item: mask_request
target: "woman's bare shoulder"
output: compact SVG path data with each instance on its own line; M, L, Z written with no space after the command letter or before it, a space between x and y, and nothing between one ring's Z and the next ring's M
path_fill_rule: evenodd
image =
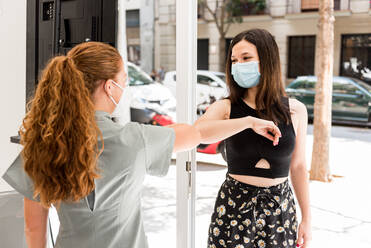
M206 112L200 119L218 120L229 119L231 102L230 101L229 99L222 99L216 101L208 107L207 111Z
M301 116L304 115L306 115L307 111L307 109L305 105L301 102L298 100L294 98L289 98L289 103L290 109L292 113L293 114L297 114Z
M289 102L291 115L291 119L292 119L296 135L297 133L298 135L300 129L306 130L308 119L307 109L305 105L303 103L296 99L290 99L289 97ZM307 132L305 131L304 131L305 133Z

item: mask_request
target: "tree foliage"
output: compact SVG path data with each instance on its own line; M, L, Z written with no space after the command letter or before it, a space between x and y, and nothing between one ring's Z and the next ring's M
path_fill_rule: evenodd
M213 19L208 19L205 14L201 15L201 18L208 22L215 22L216 25L221 36L224 37L232 23L241 23L243 19L243 16L248 15L260 14L265 10L266 6L266 0L219 0L211 1L215 6L210 6L209 0L199 0L198 2L200 7L208 12Z

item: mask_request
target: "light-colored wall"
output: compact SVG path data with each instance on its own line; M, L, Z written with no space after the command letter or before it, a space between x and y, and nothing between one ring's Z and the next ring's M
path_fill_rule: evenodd
M176 44L175 39L176 39L175 14L175 0L157 0L155 7L155 18L156 16L155 25L155 68L157 69L161 66L165 68L167 71L171 70L175 70L176 50Z
M154 11L154 0L141 0L140 19L140 44L141 54L142 54L140 63L143 70L148 73L151 73L152 69L154 69Z
M124 0L124 5L123 7L127 10L140 9L141 1L139 0Z
M176 62L176 37L175 14L175 0L158 0L155 7L156 7L155 16L156 16L155 25L155 68L157 69L162 65L166 71L175 70Z
M354 13L366 13L368 12L368 8L370 8L370 1L368 0L350 0L350 10Z
M2 88L0 92L0 112L1 116L0 141L0 192L8 191L12 188L2 180L1 177L10 164L11 164L22 148L18 145L10 143L10 136L17 135L18 130L25 113L26 69L26 0L20 1L14 1L0 0L0 52L1 56L0 63L0 72L2 84Z

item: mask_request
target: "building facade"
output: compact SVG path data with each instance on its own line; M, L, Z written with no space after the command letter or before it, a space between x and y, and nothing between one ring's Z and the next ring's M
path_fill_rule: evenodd
M275 38L279 47L283 77L284 82L288 83L299 75L315 75L315 62L316 36L318 32L318 8L319 0L266 0L266 7L260 15L244 15L241 23L233 23L228 30L226 37L227 46L233 36L242 31L254 28L262 28L268 30ZM353 76L360 73L363 68L371 68L371 13L369 0L334 0L334 13L335 19L334 36L334 75L346 75ZM165 71L175 70L176 66L176 13L175 0L157 0L154 5L155 9L154 38L154 68L164 67ZM208 23L199 17L198 24L198 68L207 70L218 71L219 65L218 49L219 45L219 34L214 22ZM216 0L208 0L210 7L214 6Z
M155 5L156 1L152 0L125 0L124 5L126 9L126 30L127 36L128 56L128 60L136 64L140 65L142 69L149 74L154 67L154 48L155 40L154 42Z

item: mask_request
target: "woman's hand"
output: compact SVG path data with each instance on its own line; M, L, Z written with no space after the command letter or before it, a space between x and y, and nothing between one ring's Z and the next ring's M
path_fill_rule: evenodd
M273 145L276 146L278 143L280 136L281 138L281 133L279 129L274 123L273 121L269 121L257 118L250 116L248 116L249 120L251 124L250 127L258 134L263 136L272 141L273 141Z
M312 237L311 230L311 226L309 222L302 221L299 226L298 231L297 247L304 248L309 248Z
M256 133L261 135L265 137L274 142L274 144L278 144L279 137L281 136L280 130L278 128L272 121L268 121L250 116L230 119L230 114L231 104L229 99L225 99L223 100L219 100L215 102L207 109L206 113L199 118L194 124L196 128L200 131L201 137L201 143L206 144L211 144L228 138L248 128L252 128Z

